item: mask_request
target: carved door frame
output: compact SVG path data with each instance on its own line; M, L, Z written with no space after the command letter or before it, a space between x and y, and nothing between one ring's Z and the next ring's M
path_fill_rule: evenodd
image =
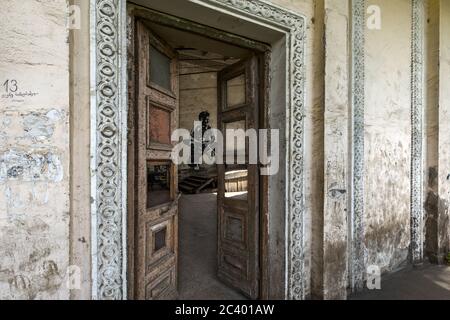
M127 270L128 266L127 239L127 144L128 96L128 52L127 5L125 0L96 0L91 2L91 152L91 178L92 292L93 299L127 299ZM286 256L284 284L284 297L288 299L305 299L304 236L305 201L304 182L304 140L305 94L305 62L306 18L302 15L298 14L261 0L185 0L233 17L238 14L247 21L263 26L269 30L279 32L285 45L276 48L276 53L286 58L286 69L276 77L284 76L286 81L286 94L281 101L286 101L286 153L282 155L286 161L285 174L282 178L285 182L285 191L282 195L284 203L285 239L284 247ZM265 95L269 99L269 92L276 92L268 81ZM269 217L270 207L265 214ZM266 188L271 186L268 180Z

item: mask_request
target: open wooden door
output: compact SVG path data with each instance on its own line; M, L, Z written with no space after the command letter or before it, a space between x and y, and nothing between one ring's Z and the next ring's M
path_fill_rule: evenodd
M178 229L178 208L177 169L171 160L171 133L177 128L178 110L178 92L177 55L165 42L153 34L143 22L137 22L137 87L136 133L136 183L135 206L136 210L135 225L135 298L148 300L176 298L177 292Z
M238 146L230 148L226 136L226 129L241 129L245 131L249 129L258 129L258 64L256 56L248 60L228 67L219 73L218 78L219 127L225 138L225 147L224 158L231 153L235 163L226 163L225 158L223 165L218 165L218 277L227 284L239 290L250 298L254 299L258 298L259 292L259 190L258 182L259 172L257 163L249 164L249 140L247 139L243 150L239 150ZM237 165L237 157L238 151L245 151L245 162Z

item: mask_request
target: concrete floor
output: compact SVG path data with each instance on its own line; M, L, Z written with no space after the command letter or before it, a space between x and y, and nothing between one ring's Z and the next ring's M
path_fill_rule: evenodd
M419 268L408 268L382 278L381 290L365 291L350 297L351 300L450 300L450 267L427 264Z
M215 194L200 194L196 195L183 195L180 200L179 213L179 299L186 300L241 300L246 298L244 296L220 282L216 275L217 269L217 198Z
M217 231L216 194L200 194L198 195L183 195L180 200L179 213L179 299L188 300L243 300L244 296L220 282L216 275L217 267ZM350 300L450 300L450 267L426 264L420 268L410 268L382 277L382 290L365 291L349 297Z

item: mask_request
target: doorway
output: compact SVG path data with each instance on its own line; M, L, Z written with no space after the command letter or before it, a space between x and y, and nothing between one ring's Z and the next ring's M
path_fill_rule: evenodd
M307 267L305 259L306 234L305 229L306 218L305 193L305 119L310 101L306 98L308 73L308 58L306 45L308 20L305 15L281 8L261 0L252 0L250 6L245 2L233 3L227 0L180 0L164 1L152 0L112 1L95 0L90 3L91 31L90 45L91 51L91 90L97 94L91 95L91 172L101 172L91 176L91 223L92 245L91 260L92 298L97 299L131 299L135 297L134 256L135 238L135 180L133 168L135 162L134 145L135 127L134 106L136 102L135 64L136 60L135 39L135 22L137 15L155 22L158 18L147 12L140 12L145 8L176 17L180 17L179 22L190 20L189 28L197 33L218 38L225 42L239 42L241 47L255 49L266 54L264 88L267 88L263 114L265 127L280 129L280 138L279 171L268 178L260 180L260 187L265 190L261 195L268 198L261 202L260 214L261 218L261 298L266 299L304 299L307 294ZM205 31L204 25L217 29ZM270 44L262 46L254 40Z
M180 246L180 298L207 299L237 299L246 297L255 299L259 297L259 199L259 177L256 164L248 164L248 158L241 164L227 160L225 165L210 165L198 162L179 165L179 190L182 194L179 214ZM202 143L202 151L207 152L208 129L218 129L225 135L225 130L234 129L243 131L258 128L258 70L257 59L253 52L229 47L227 56L220 52L220 47L216 47L214 52L178 46L180 67L180 128L189 129L194 141L196 134L204 137ZM233 159L240 151L247 156L245 142L240 146L231 146L226 143L224 157L231 155ZM235 55L230 56L231 50L235 50ZM199 125L193 128L195 120Z
M209 165L190 163L177 166L171 161L172 133L179 128L195 132L193 120L200 121L202 134L210 128L223 132L228 129L256 130L264 127L265 116L259 111L264 103L261 87L266 56L262 53L185 30L178 24L170 27L138 15L135 20L134 67L134 97L130 104L131 123L129 157L129 193L129 211L133 213L133 240L129 246L132 257L130 296L139 299L239 299L260 297L261 263L260 202L267 198L261 194L258 164L248 162L249 141L244 142L244 150L238 150L239 145L224 150L224 156L244 154L244 162ZM160 20L162 15L153 12Z

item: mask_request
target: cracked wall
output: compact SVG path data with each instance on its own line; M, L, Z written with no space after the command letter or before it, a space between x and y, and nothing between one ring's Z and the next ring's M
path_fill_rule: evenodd
M17 1L0 0L0 31L0 81L2 86L0 90L0 299L68 299L68 291L65 284L69 257L68 229L70 216L68 178L69 162L69 131L68 32L66 26L67 5L65 0L42 1L34 0Z

